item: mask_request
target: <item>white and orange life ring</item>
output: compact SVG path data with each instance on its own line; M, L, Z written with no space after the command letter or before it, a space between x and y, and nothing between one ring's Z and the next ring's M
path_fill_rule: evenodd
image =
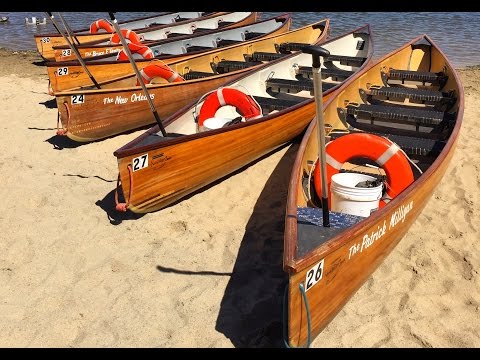
M114 28L112 24L108 21L104 19L100 19L95 21L90 25L90 33L93 34L97 34L100 29L104 30L108 33L112 33L114 32Z
M142 79L145 84L150 84L153 78L160 77L166 80L170 83L175 82L181 82L185 79L167 65L163 64L154 63L146 66L140 72ZM140 85L138 78L136 85Z
M326 144L326 166L328 186L328 190L330 194L331 177L340 171L344 163L355 158L365 158L374 161L385 171L386 175L387 188L385 196L380 201L379 207L381 208L392 199L399 194L414 181L414 175L408 160L397 144L384 137L366 133L352 133L336 139ZM321 175L317 160L314 172L314 186L319 197L322 197Z
M127 29L121 29L122 36L124 37L127 42L127 43L131 43L139 45L143 45L140 38L136 33L135 31ZM111 36L110 40L110 44L113 45L117 45L121 44L120 36L116 33Z
M227 105L233 106L247 119L251 119L256 118L262 115L262 111L258 104L254 100L251 96L235 88L220 87L206 98L200 110L198 118L198 126L203 126L204 120L214 117L218 109Z
M139 45L132 43L128 43L128 46L132 54L137 53L143 57L145 59L153 59L154 57L153 51L147 46L145 45ZM122 50L118 52L116 59L117 60L119 61L128 60L128 57L123 48Z

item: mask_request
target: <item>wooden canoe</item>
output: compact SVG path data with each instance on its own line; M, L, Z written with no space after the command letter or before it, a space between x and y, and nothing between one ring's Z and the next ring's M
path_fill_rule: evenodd
M257 22L258 12L231 12L229 13L216 13L219 15L205 17L190 21L184 21L159 27L152 28L148 31L140 32L133 31L143 45L149 46L153 51L158 48L165 41L174 39L185 39L188 44L188 40L199 35L217 32L221 29L231 29L248 25ZM111 38L117 36L114 32L109 39L93 41L78 45L77 49L83 59L115 60L119 51L123 49L122 42L112 43ZM68 44L53 47L55 57L55 61L77 60L77 57ZM139 54L134 54L135 57L142 58ZM211 39L209 45L213 43ZM270 31L275 30L272 27ZM265 28L264 32L268 32Z
M155 59L160 59L168 64L176 61L183 60L208 51L256 39L266 38L271 35L284 33L290 31L291 21L290 14L285 14L246 25L220 31L211 32L193 37L185 37L169 39L149 48L155 53ZM46 63L51 89L50 94L74 88L91 85L92 81L79 61L63 61L57 62L53 61ZM116 60L117 54L112 57L98 56L85 61L88 70L95 80L99 83L124 75L131 74L133 70L129 60ZM142 59L134 58L139 69L150 64L153 59ZM215 39L223 39L218 41Z
M207 52L182 61L175 62L168 65L171 71L181 75L185 80L181 82L169 82L162 77L155 78L147 85L150 96L161 119L166 118L201 95L239 77L266 62L281 56L276 50L281 50L287 53L297 50L296 43L311 44L324 42L329 28L329 19L324 19L314 24L287 32ZM62 126L59 132L78 142L86 142L96 140L155 123L155 119L141 86L136 86L137 81L136 74L131 74L103 83L101 89L79 89L56 93L55 96ZM151 67L143 67L143 71L162 66L162 60L157 60ZM267 53L264 57L261 53Z
M204 12L165 12L154 16L138 18L133 20L119 22L120 29L127 29L142 33L150 29L170 25L174 22L179 23L188 22L200 18L212 16L216 16L220 13ZM42 58L46 60L55 60L53 46L69 45L60 33L43 33L41 34L34 34L34 37L37 49ZM98 40L108 40L114 31L108 32L101 29L95 34L90 34L90 27L73 31L75 35L75 41L81 44L87 42ZM104 19L100 19L109 22Z
M285 291L284 306L286 310L286 341L291 347L307 346L335 316L395 247L419 215L442 178L452 158L461 127L464 108L464 92L458 75L445 55L427 35L422 35L359 72L344 84L334 97L325 103L323 111L325 124L328 192L329 203L327 215L330 227L324 226L323 216L321 183L318 148L317 119L313 120L302 139L294 164L289 185L285 218L284 249L283 267L289 278ZM359 212L361 202L369 200L364 188L360 193L353 180L347 190L356 190L349 204L342 203L336 175L339 171L344 180L360 173L370 175L386 189L379 201Z
M157 125L113 153L117 157L122 194L127 202L117 204L117 209L143 213L159 210L189 194L239 169L289 141L303 132L315 113L315 103L311 90L313 83L311 77L311 56L297 51L254 69L240 78L206 94L165 120L167 136L163 137ZM329 97L346 79L365 66L370 60L373 52L369 27L368 25L321 44L333 54L325 70L325 98ZM251 101L253 95L257 110L260 106L262 111L246 121L236 110L237 105L245 115L245 101ZM211 107L211 96L218 96L220 90L227 105L232 104L236 106L223 106L216 110ZM225 126L214 128L212 122L221 122ZM214 116L210 119L202 119L211 111Z

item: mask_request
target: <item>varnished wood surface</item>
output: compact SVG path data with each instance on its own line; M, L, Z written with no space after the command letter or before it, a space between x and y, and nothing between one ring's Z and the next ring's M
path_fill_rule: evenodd
M402 238L421 212L444 175L451 160L456 146L463 115L463 88L457 75L446 57L430 39L426 37L432 44L431 56L422 56L420 49L413 50L409 44L394 52L368 67L345 83L339 91L325 104L324 111L326 123L342 129L341 121L336 120L337 108L342 107L345 100L356 100L359 88L365 88L367 83L378 84L380 66L392 66L396 68L436 72L441 71L444 64L449 77L445 89L455 89L458 95L456 124L445 147L428 169L412 184L384 207L376 211L369 217L328 240L302 257L298 257L296 252L298 232L297 223L297 207L306 207L307 203L303 194L301 179L309 161L315 160L318 155L318 147L316 122L312 122L306 132L294 163L289 188L285 220L284 255L284 270L289 276L288 303L288 341L291 346L306 346L308 337L308 322L306 308L300 286L305 286L307 271L323 260L323 275L320 281L306 292L310 315L312 339L318 335L391 252ZM379 239L370 243L368 238L385 226L385 231ZM410 42L415 43L420 37ZM401 220L395 220L399 215Z

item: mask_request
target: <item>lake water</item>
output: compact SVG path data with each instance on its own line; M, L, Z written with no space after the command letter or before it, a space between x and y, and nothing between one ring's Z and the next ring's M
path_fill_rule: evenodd
M374 41L375 59L380 57L397 48L414 38L422 34L426 34L443 50L455 67L460 68L468 66L480 65L480 12L310 12L291 12L293 23L291 28L297 28L325 18L330 18L331 24L331 36L334 37L357 28L365 24L370 24ZM5 23L0 23L0 47L16 50L36 50L33 34L56 33L55 29L45 13L37 12L0 13L0 16L9 16L9 21ZM61 14L72 30L88 27L90 23L100 18L109 19L108 13L94 12L66 12ZM125 13L119 12L115 14L119 22L123 21L157 14L152 12L133 12ZM41 20L46 17L46 25L25 25L25 17L31 21L32 15ZM280 12L261 12L261 20L281 14ZM59 17L54 13L56 20L60 21Z

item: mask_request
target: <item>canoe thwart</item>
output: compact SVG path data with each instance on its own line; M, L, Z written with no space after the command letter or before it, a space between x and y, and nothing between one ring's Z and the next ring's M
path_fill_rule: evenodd
M251 40L265 35L266 34L262 32L244 31L246 32L242 33L242 38L244 37L245 40Z
M301 51L301 49L309 45L310 44L305 43L291 42L287 42L279 44L275 44L275 48L277 52L278 53L285 54L289 54L295 51Z
M273 53L265 52L254 52L254 53L250 55L244 54L244 57L246 61L272 61L280 58L286 55L286 54Z
M437 157L445 146L446 142L442 140L438 140L423 138L401 135L397 135L389 133L373 132L369 132L376 135L385 137L396 143L409 156L413 158L424 157ZM332 133L330 138L333 140L345 135L345 133ZM351 131L350 133L358 132L356 131Z
M210 77L214 75L213 73L209 72L194 71L190 71L182 75L182 77L186 80L200 79L201 78Z
M301 91L310 91L311 94L313 94L314 90L313 80L309 79L301 78L297 80L293 80L280 78L271 78L266 81L266 87L274 92L293 93L297 93ZM337 85L337 83L327 82L322 82L322 90L325 91Z
M438 86L441 90L448 80L448 76L443 72L429 72L417 71L394 69L390 68L389 70L385 71L381 71L381 74L383 82L386 86L394 84L407 84L429 86Z
M217 63L213 62L212 61L211 66L212 70L216 73L221 74L227 73L233 71L244 69L258 65L262 63L263 62L257 61L242 61L226 60L222 60Z
M267 114L275 110L281 111L281 110L289 108L304 101L300 98L293 100L281 99L264 97L258 96L254 96L254 98L262 108L262 113Z
M393 123L429 127L435 127L445 120L445 115L443 111L428 110L421 108L406 108L393 105L381 105L353 104L352 103L347 105L345 114L355 116L357 120L361 119L371 121L372 125L376 121L388 121Z
M330 54L329 56L324 59L324 63L327 63L335 61L341 62L339 63L343 65L355 66L359 66L365 62L366 58L362 57L349 56L339 55Z
M354 74L354 71L332 68L325 68L321 69L321 73L322 79L325 79L331 77L333 81L344 81L349 77ZM299 66L296 70L296 74L311 78L313 77L313 71L311 66Z

